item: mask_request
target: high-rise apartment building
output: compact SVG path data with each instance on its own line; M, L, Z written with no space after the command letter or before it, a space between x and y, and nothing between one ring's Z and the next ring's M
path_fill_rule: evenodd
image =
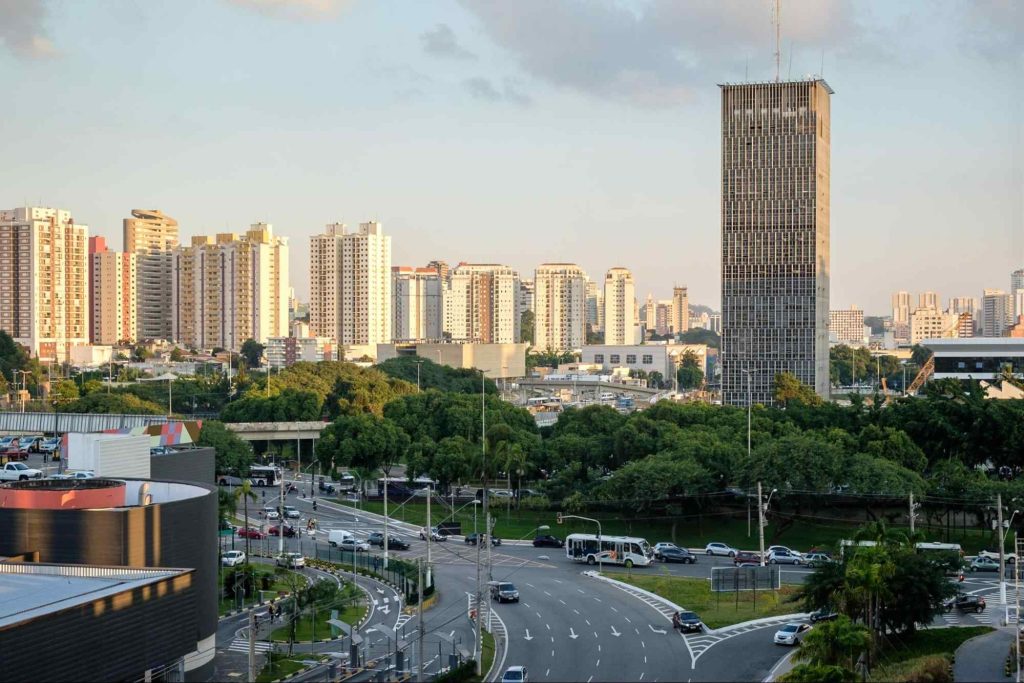
M102 345L115 345L122 342L132 342L136 341L137 321L137 254L129 252L115 252L108 249L104 238L100 236L89 237L89 299L91 308L90 343Z
M518 316L525 312L534 310L534 284L532 280L519 280Z
M392 335L395 342L420 341L438 341L442 339L443 316L443 294L441 277L436 268L415 268L407 266L392 266L392 310L393 314Z
M909 341L910 337L910 318L914 309L911 303L911 293L904 291L894 292L891 299L893 327L894 337L896 341Z
M948 312L957 314L966 313L976 314L978 310L978 303L976 298L972 297L951 297L949 301Z
M123 220L123 247L125 252L136 254L137 305L137 326L132 338L143 339L171 339L172 329L172 253L179 244L179 230L177 221L157 210L134 209L131 217Z
M918 298L918 309L939 310L939 295L935 292L928 291L919 293Z
M520 330L518 317L519 279L517 273L507 266L498 264L475 264L461 263L451 271L451 282L444 298L444 310L445 330L454 342L497 343L518 343Z
M1024 315L1024 268L1013 271L1011 274L1011 284L1010 293L1014 301L1014 314L1015 318Z
M864 321L864 311L852 305L850 309L829 310L829 330L830 338L839 344L862 346L866 345L868 336L865 332Z
M204 349L220 347L236 352L248 338L264 344L268 338L288 336L289 327L287 294L289 290L287 238L273 236L272 225L257 222L243 235L232 233L193 237L190 245L177 247L173 253L172 284L172 337L183 344Z
M442 283L446 285L450 280L451 269L448 263L442 260L433 260L427 263L427 267L435 270L441 278Z
M656 305L652 293L649 293L640 316L644 323L647 332L653 333L656 326ZM606 312L607 310L607 285L606 287ZM607 320L607 311L606 313L606 322Z
M541 350L564 351L581 348L586 341L585 330L586 313L585 309L587 276L583 269L574 264L562 263L549 263L539 265L535 271L535 324L534 347ZM606 290L605 313L605 330L610 325L607 316L608 306Z
M310 326L313 336L333 338L341 345L373 345L392 342L392 307L391 237L384 234L381 222L361 223L357 232L349 232L346 225L339 223L327 225L324 233L310 238Z
M1013 301L1010 295L1002 290L994 289L984 289L982 303L982 337L1002 337L1014 322L1013 309Z
M721 358L723 402L727 404L772 403L776 375L787 371L825 398L829 393L830 165L830 97L833 91L823 79L796 81L722 85L722 341Z
M675 286L673 289L673 293L671 305L671 313L669 326L672 333L678 335L686 332L690 329L689 316L689 312L688 291L687 287Z
M604 344L609 345L633 345L643 341L636 338L634 322L635 286L632 274L626 267L614 267L606 272L604 288L605 325L604 330ZM652 306L652 299L648 297L648 306Z
M604 308L604 301L603 284L587 279L586 286L586 322L589 332L593 334L603 334L605 313Z
M69 210L39 207L22 207L8 210L0 210L0 327L41 360L69 361L71 346L89 342L88 226L75 223Z

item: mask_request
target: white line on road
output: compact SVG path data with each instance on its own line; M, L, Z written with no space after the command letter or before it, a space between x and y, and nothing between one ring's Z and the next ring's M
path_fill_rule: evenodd
M549 667L546 671L545 677L549 677L550 673L550 669Z
M535 588L536 587L531 584L527 583L526 584L527 586L531 588Z
M578 593L582 594L586 594L585 593L582 589L577 589Z
M614 612L618 613L618 611L614 606L610 606L610 607Z
M640 635L638 628L634 627L634 629L637 635Z
M628 621L626 622L632 623L632 621L627 617L623 617Z
M645 647L645 643L642 639L641 642L642 648L644 648L645 650L646 645Z
M596 663L596 668L599 668L600 666L600 659L598 659Z
M593 679L593 675L592 675L587 679L587 683L591 683L592 679Z
M645 654L644 658L644 662L646 665L647 661L647 657Z
M553 636L551 636L551 641L553 644L555 640Z
M551 656L554 657L555 655L555 650L552 650L551 652Z
M644 672L642 672L640 676L640 680L643 680L644 676Z
M545 625L548 631L549 630L550 632L551 628L550 625L546 623Z
M539 612L535 612L536 616L537 614L538 619L542 618Z
M564 605L568 605L567 604L564 600L560 599L559 598L559 602Z
M543 591L545 595L547 595L549 597L553 597L552 594L547 591Z
M598 651L601 652L601 646L602 645L598 644Z
M573 610L575 614L579 615L581 613L578 610L574 608Z
M594 600L598 602L602 602L600 598L594 597Z
M586 622L588 626L591 626L591 622L590 624L589 620L585 619Z

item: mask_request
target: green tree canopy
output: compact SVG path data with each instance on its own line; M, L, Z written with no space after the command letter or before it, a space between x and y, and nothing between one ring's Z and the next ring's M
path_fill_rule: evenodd
M812 388L804 384L794 375L787 372L776 374L773 398L776 403L785 406L792 402L798 402L808 406L817 406L822 404L822 398L816 394Z
M359 467L382 471L385 476L390 476L390 470L403 459L411 441L404 431L388 420L371 414L358 413L349 415L342 415L324 429L316 448L316 455L324 471L331 471L344 467Z
M248 339L242 343L240 350L240 355L245 359L246 365L250 368L256 368L260 366L265 346L253 339Z
M121 392L115 393L92 393L60 407L62 412L77 413L130 414L167 415L167 406L141 399L132 394Z
M252 449L248 443L226 428L223 422L211 420L207 420L203 422L197 444L201 446L213 447L216 452L216 469L218 473L235 473L239 476L246 476L252 461Z

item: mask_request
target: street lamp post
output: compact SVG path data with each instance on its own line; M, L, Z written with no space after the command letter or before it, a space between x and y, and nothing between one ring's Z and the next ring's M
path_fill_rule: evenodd
M768 497L767 501L762 504L762 495L761 482L759 481L757 485L758 500L759 506L759 536L760 566L765 567L764 538L764 529L766 525L765 517L771 498L777 490L773 488Z
M415 361L417 368L417 392L420 392L421 388L420 373L421 375L421 367L424 361L422 360Z
M597 541L598 545L597 560L598 560L599 572L603 572L602 553L602 531L601 522L597 519L575 515L566 515L559 513L556 518L556 521L560 524L566 519L578 519L595 523L598 528Z

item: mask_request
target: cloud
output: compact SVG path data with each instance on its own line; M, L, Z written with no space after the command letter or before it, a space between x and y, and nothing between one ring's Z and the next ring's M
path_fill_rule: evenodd
M438 24L434 29L423 33L420 37L425 52L437 57L448 58L460 60L476 60L477 56L460 45L452 29L447 24Z
M311 20L334 18L339 14L350 4L350 0L227 0L232 4L244 8L258 11L265 14L281 14L296 18Z
M555 85L597 97L648 106L674 105L692 98L697 90L705 90L716 81L741 80L750 62L750 79L774 77L773 40L770 3L747 0L651 0L637 7L609 1L573 0L518 0L514 3L460 0L462 6L479 20L483 28L496 44L510 52L526 73ZM880 54L887 42L886 27L872 26L873 35L863 28L867 11L851 0L789 0L783 5L782 40L784 51L793 43L797 54L819 54L822 48L829 58L868 46L873 54ZM798 75L807 70L805 65L798 66Z
M32 59L46 58L58 54L53 42L45 35L44 22L46 11L42 0L0 0L0 43L18 57Z
M464 81L464 86L472 97L477 99L497 103L509 103L524 106L532 105L532 99L520 90L516 81L512 79L505 79L500 89L490 79L479 77L473 77Z

